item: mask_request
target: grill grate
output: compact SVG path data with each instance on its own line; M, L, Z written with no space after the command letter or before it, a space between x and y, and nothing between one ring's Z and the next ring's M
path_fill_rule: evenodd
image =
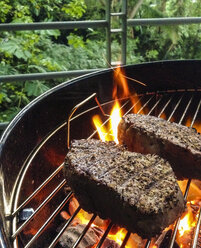
M148 108L148 112L144 114L150 115L153 114L161 118L164 113L168 116L167 121L171 121L176 113L180 115L180 119L176 120L181 125L190 112L192 114L190 127L193 127L196 122L199 113L201 109L201 91L181 91L161 92L138 95L134 95L135 104L131 104L130 99L118 99L123 102L122 107L124 109L125 115L131 112L134 108L138 106L137 113L141 113ZM67 121L61 125L45 138L26 160L20 177L18 183L18 188L15 195L15 200L14 209L12 215L12 224L13 232L12 236L14 247L18 247L18 239L22 231L30 222L44 207L54 196L55 198L57 194L66 184L66 180L62 179L60 183L55 188L53 192L43 201L29 218L17 229L17 214L40 192L62 171L63 164L60 165L20 206L17 206L20 195L20 191L23 181L26 180L26 174L32 161L43 146L56 132L67 125ZM71 191L63 200L50 216L39 229L37 232L24 247L27 248L34 244L42 233L55 217L71 199L73 195ZM50 248L55 247L60 237L76 216L81 209L79 206L70 218L66 222L63 227L48 247ZM199 234L201 218L201 214L199 214L198 220L193 241L193 248L200 247L200 236ZM73 248L77 247L95 219L97 215L93 215L76 242L73 246ZM100 248L108 234L113 224L110 222L108 226L96 247ZM173 247L180 219L176 221L169 248ZM125 247L130 235L128 231L120 248ZM191 181L189 180L185 191L184 198L187 199ZM112 101L99 105L103 108L109 104L111 105L114 101ZM86 111L70 119L69 123L81 115L86 113ZM96 135L97 131L95 131L87 138L90 139ZM147 240L145 247L150 247L151 241ZM109 118L103 123L106 124L109 120ZM75 111L73 109L71 117ZM93 93L92 97L96 96ZM76 105L75 110L78 109ZM93 107L87 111L95 108Z

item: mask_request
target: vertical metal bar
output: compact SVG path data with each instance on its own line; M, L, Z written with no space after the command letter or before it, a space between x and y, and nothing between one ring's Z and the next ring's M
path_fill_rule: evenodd
M181 124L183 120L190 105L192 101L193 97L194 96L192 96L189 101L185 109L181 118L179 122L179 124Z
M110 67L111 65L111 31L110 33L111 27L111 0L106 0L106 19L107 23L106 32L106 50L107 66Z
M67 125L68 130L67 137L67 147L69 150L70 146L70 122L73 115L79 107L83 105L90 100L95 97L96 97L96 93L94 93L88 97L81 102L76 105L71 111L68 118Z
M159 118L161 116L169 104L173 98L173 96L170 97L170 98L162 109L158 116Z
M96 248L100 248L105 240L105 239L107 236L109 232L113 225L113 224L111 221L104 233L97 246L96 247Z
M141 110L138 110L137 114L138 114L146 107L149 102L153 99L154 95L152 97L151 95L151 99L150 97L145 104L139 109Z
M76 248L79 244L86 233L89 229L91 225L95 219L97 215L95 214L94 214L88 223L85 227L82 233L76 241L72 248Z
M178 218L175 224L175 226L172 234L170 243L169 248L173 248L174 246L175 241L177 232L180 222L180 218ZM184 195L184 200L188 199L187 198L190 187L191 179L188 180L188 181Z
M196 248L197 247L197 243L199 235L201 222L201 206L199 212L198 220L194 236L193 240L193 244L192 248Z
M167 120L167 121L171 121L170 120L177 109L180 103L184 96L184 94L183 94L178 101L175 107L171 113L168 119Z
M122 34L121 41L121 52L122 60L121 58L122 64L126 65L124 64L126 64L127 46L127 0L122 0L122 25L121 25L122 27L122 31L121 36Z
M127 233L120 247L120 248L124 248L126 246L127 242L128 241L131 234L132 233L128 232Z
M147 240L147 241L144 248L149 248L151 243L151 240Z
M75 211L73 214L67 221L63 227L55 238L49 246L48 248L52 248L55 247L55 246L57 243L59 239L66 229L70 224L75 217L78 213L80 211L81 207L79 206Z
M198 113L201 105L201 100L200 100L197 108L193 118L192 122L190 126L191 128L193 126Z
M158 100L151 109L147 115L150 115L151 113L156 107L160 102L162 99L162 97L158 99Z

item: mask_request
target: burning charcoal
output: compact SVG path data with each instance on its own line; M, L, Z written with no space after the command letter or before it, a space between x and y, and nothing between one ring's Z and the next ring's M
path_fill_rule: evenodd
M86 225L82 224L77 224L79 225L68 227L60 238L59 241L60 245L64 248L67 248L72 247L81 234ZM79 245L78 244L78 248L90 248L94 246L99 240L100 238L93 229L94 228L89 228L89 229L82 239Z
M201 135L191 128L172 122L172 123L157 117L145 115L137 114L128 114L127 116L123 117L118 127L118 139L120 143L126 145L130 151L139 152L145 154L156 154L165 159L169 161L178 179L190 178L193 179L201 179Z
M65 231L61 237L59 241L60 245L64 248L67 248L72 247L81 234L86 225L82 224L78 224L78 225L68 227ZM98 243L100 239L104 232L103 230L97 227L90 227L78 246L78 248L91 248L96 244ZM120 248L120 247L115 241L108 238L106 238L103 243L102 248Z
M120 246L114 241L107 238L106 238L102 246L100 247L103 248L120 248Z
M170 228L168 231L164 231L159 237L155 243L155 245L159 248L167 248L170 242L170 239L172 234L172 230ZM179 246L175 240L175 242L173 248L179 248Z
M175 219L180 216L184 209L185 202L172 169L168 162L156 155L145 155L127 151L124 146L117 145L113 142L103 142L95 139L87 140L73 140L65 161L64 170L68 185L71 187L82 208L86 211L96 213L103 219L110 219L113 223L126 228L129 232L137 233L144 238L149 238L161 233L164 228L174 222Z

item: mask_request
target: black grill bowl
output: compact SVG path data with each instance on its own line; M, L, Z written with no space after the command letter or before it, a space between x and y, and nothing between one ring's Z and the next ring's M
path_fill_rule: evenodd
M6 215L10 215L14 207L14 197L18 180L24 168L23 167L27 159L33 152L33 151L50 132L63 123L67 121L70 112L74 106L96 91L98 100L102 103L112 100L113 79L114 69L106 69L101 71L83 76L61 84L45 93L26 106L11 122L1 137L0 150L0 163L1 173L0 188L1 192L0 197L0 203L2 227L2 233L6 235L6 240L9 240L11 233L11 227L5 217ZM128 79L128 82L131 92L144 93L150 92L186 89L201 89L201 60L183 60L179 61L165 61L124 66L126 77L133 78L148 85L145 87ZM47 147L41 150L35 163L41 163L41 169L38 173L38 180L26 184L21 186L25 193L25 197L36 187L41 183L42 178L41 174L48 174L52 171L64 160L67 150L67 127L65 126L48 142ZM88 127L93 111L88 114L80 117L78 121L73 122L71 136L73 138L84 138L91 134L93 130ZM81 110L87 109L97 105L92 99ZM46 155L51 152L52 157ZM30 173L36 173L33 169ZM95 108L96 112L101 110ZM32 168L35 165L33 161Z

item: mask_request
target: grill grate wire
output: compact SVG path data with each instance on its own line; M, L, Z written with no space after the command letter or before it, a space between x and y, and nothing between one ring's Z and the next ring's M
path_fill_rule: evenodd
M132 107L128 109L125 113L125 115L131 112L138 103L145 101L144 103L137 112L140 114L145 107L157 96L158 99L150 109L147 115L149 115L155 111L165 97L168 96L165 100L165 103L158 115L160 118L168 107L179 94L179 97L167 120L170 121L174 114L180 106L183 99L186 95L190 94L189 99L178 123L181 124L185 117L187 112L190 108L195 97L196 92L179 92L174 91L166 95L165 93L161 94L159 92L151 94L145 94L140 96ZM28 219L16 230L16 216L24 207L29 202L61 171L63 164L61 164L30 196L18 207L15 209L11 215L13 218L13 234L12 236L13 242L16 246L16 240L19 234L24 228L35 216L56 193L66 184L65 178L55 189L40 205ZM73 195L71 191L59 205L56 209L31 239L24 247L27 248L31 246L37 239L41 235L43 231L55 217L69 201ZM82 207L78 207L72 216L66 222L64 226L60 231L52 242L48 247L53 248L57 243L59 239L65 230L70 224L78 213ZM67 122L65 122L58 128L53 131L41 144L32 155L26 162L29 168L29 165L45 142L56 132L62 127L66 126ZM201 214L199 214L195 235L192 248L196 248L198 242L198 247L200 247L200 239L199 232L200 228ZM79 244L81 240L89 229L96 217L94 214L91 219L84 229L82 233L78 239L73 246L73 248L76 248ZM100 248L112 227L113 223L110 223L104 233L96 247ZM180 219L178 219L175 224L175 227L171 239L169 248L173 247L177 232L179 224ZM200 99L192 119L190 127L193 127L199 112L201 105L201 99ZM125 247L131 233L128 231L125 237L120 248ZM189 180L186 187L184 198L187 199L188 192L190 187L191 180ZM152 240L147 240L145 248L149 248ZM94 131L88 138L89 139L95 136L98 131ZM130 101L131 100L127 100L122 106L122 108L127 106ZM106 124L109 120L109 118L102 124ZM77 117L75 115L72 119ZM148 97L148 100L145 99Z

